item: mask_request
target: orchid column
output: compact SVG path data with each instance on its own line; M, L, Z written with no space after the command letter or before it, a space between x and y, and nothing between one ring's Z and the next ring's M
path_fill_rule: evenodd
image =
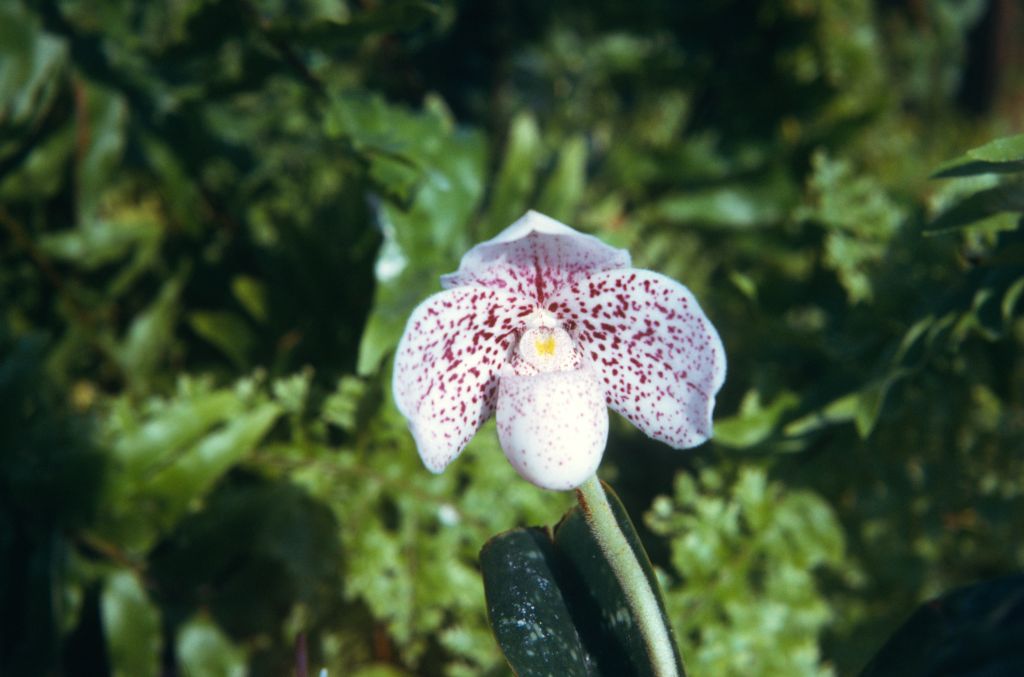
M559 490L581 489L581 504L609 562L631 600L642 607L651 590L623 550L600 485L594 476L606 446L609 405L648 435L678 449L696 446L711 436L714 401L725 375L725 354L718 335L687 288L659 273L631 268L630 255L532 210L496 237L469 250L456 272L442 277L443 290L424 301L411 315L397 352L393 385L396 404L407 419L425 466L439 473L460 453L482 424L495 412L501 445L511 465L526 479L541 488ZM664 639L647 637L652 658ZM640 627L645 634L657 630Z

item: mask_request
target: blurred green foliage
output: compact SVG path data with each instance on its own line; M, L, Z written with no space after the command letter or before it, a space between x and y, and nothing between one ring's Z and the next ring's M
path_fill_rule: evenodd
M819 665L822 657L816 639L835 613L821 596L814 574L824 570L853 587L859 582L856 570L847 562L842 531L829 505L814 493L803 490L787 492L779 482L769 483L762 468L744 467L730 487L715 470L704 470L696 480L685 473L677 477L674 498L658 497L648 517L653 532L672 541L671 563L681 580L668 590L672 617L679 619L689 667L694 674L820 674L829 672Z
M1024 147L1013 131L1012 60L985 61L992 50L1014 54L999 25L1021 26L1014 3L952 0L912 2L544 2L196 0L170 2L17 1L0 4L0 596L0 672L7 674L288 674L298 636L308 637L311 665L350 675L503 674L506 670L486 622L477 550L499 530L553 521L572 501L517 480L487 427L445 475L426 473L389 395L390 358L406 318L470 244L493 234L531 207L632 250L636 262L691 286L723 335L731 375L720 397L717 440L694 452L674 453L615 420L602 474L619 489L661 574L672 618L693 674L847 674L861 668L917 602L957 585L1018 570L1024 565L1024 370L1020 360Z

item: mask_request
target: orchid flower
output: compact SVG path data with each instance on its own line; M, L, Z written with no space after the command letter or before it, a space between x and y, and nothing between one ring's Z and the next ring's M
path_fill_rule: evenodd
M630 254L532 210L495 237L466 252L457 271L440 278L444 290L421 302L409 319L397 351L393 379L394 400L408 422L425 466L440 473L457 457L479 428L495 413L500 443L510 463L525 479L544 489L574 489L595 473L607 441L609 406L650 436L678 449L696 446L711 436L713 403L725 376L725 356L721 340L687 288L658 273L631 267Z

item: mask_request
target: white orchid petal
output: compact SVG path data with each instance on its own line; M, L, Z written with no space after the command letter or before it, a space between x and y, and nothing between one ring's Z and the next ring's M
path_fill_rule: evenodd
M563 287L590 273L630 267L630 257L627 251L610 247L594 236L581 233L558 221L534 211L529 212L495 237L474 247L463 256L458 271L442 277L442 286L449 288L472 284L509 291L542 302Z
M393 379L394 398L399 410L407 419L423 462L432 472L441 472L462 450L478 429L494 412L498 371L506 365L508 352L514 340L514 330L522 324L522 316L534 311L533 302L523 302L507 292L479 287L463 287L437 293L417 307L409 319L397 351Z
M564 322L571 322L576 328L581 356L600 377L608 396L608 404L648 435L677 448L692 447L706 440L712 433L712 414L716 394L724 381L726 366L725 352L718 334L690 292L682 285L660 274L641 270L621 270L593 274L560 291L548 306Z
M608 416L604 392L594 374L586 368L569 371L557 371L526 375L503 374L500 380L496 414L499 438L508 460L522 477L543 489L566 490L576 488L597 471L607 440Z
M532 210L496 237L473 248L463 258L458 271L441 278L446 291L431 297L413 312L396 354L393 388L397 406L408 421L425 466L438 473L456 457L487 418L497 411L499 437L510 462L523 477L543 488L564 490L576 487L595 472L607 440L608 404L647 434L676 448L695 446L711 436L714 399L725 378L726 362L722 341L687 288L657 273L630 268L630 255Z

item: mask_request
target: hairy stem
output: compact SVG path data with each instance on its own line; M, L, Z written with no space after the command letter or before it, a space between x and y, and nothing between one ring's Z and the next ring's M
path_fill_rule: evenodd
M594 474L577 489L577 497L586 521L614 574L623 589L633 614L637 621L655 673L659 677L683 677L678 669L670 630L665 623L657 598L635 554L618 524L600 480Z

